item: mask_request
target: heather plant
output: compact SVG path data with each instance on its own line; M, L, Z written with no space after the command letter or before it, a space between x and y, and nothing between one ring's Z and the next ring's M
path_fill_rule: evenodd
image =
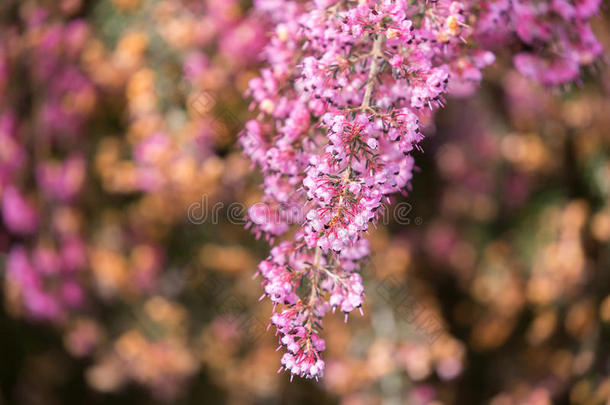
M82 194L87 177L84 151L88 146L87 138L79 136L94 111L97 95L92 81L86 76L79 61L86 43L91 36L89 26L81 19L62 20L50 10L30 4L24 11L18 24L3 26L0 56L2 68L0 111L0 179L1 213L4 226L0 230L0 238L7 252L6 267L6 286L10 296L23 303L23 308L14 308L26 316L37 320L58 321L66 318L70 312L81 307L85 300L85 289L81 282L86 264L86 249L80 213ZM20 24L23 36L17 31ZM29 95L35 88L39 92Z
M263 173L264 205L256 204L249 211L251 229L258 235L264 234L273 246L270 256L258 265L265 294L274 304L272 322L286 351L281 360L282 367L298 377L317 378L323 375L325 364L321 356L326 344L321 336L321 320L328 311L339 309L346 316L357 308L362 312L364 289L358 267L370 250L366 235L375 224L393 195L408 190L414 169L414 153L423 137L422 130L451 94L467 95L475 90L482 77L482 69L495 62L494 46L510 44L514 49L514 64L520 72L544 85L566 84L578 77L581 67L591 65L602 51L587 22L598 11L599 2L550 2L360 1L329 1L298 2L257 1L256 8L268 14L276 28L264 53L267 64L258 78L251 80L249 92L258 116L247 123L240 140L245 152ZM285 207L305 206L303 221L293 221Z
M2 279L0 402L31 403L108 399L115 403L187 402L234 403L450 403L535 404L557 402L599 403L608 400L607 349L610 303L606 273L610 235L608 136L608 72L589 77L583 73L600 64L602 50L589 24L601 1L286 1L189 0L5 1L0 6L0 267ZM410 226L391 222L392 204L408 198ZM248 227L266 240L257 242L241 226L243 202L250 206ZM249 275L264 256L258 268L266 301L254 305L261 292ZM239 136L248 101L256 115ZM607 27L596 18L595 34L608 44ZM253 161L265 178L260 188L248 168ZM289 384L287 375L319 379ZM188 217L195 203L204 220ZM276 334L265 332L270 312ZM355 309L364 315L344 322ZM290 374L274 376L279 365ZM233 147L237 137L245 154Z
M187 316L150 317L159 307L172 315L186 313L175 296L186 288L178 281L166 282L163 272L171 269L188 279L198 264L198 255L185 263L168 247L184 233L188 205L205 195L213 198L225 191L220 185L225 168L236 176L239 161L226 162L216 154L234 139L232 118L221 114L241 99L232 82L253 65L264 40L264 24L247 15L236 2L208 0L195 5L173 1L102 1L87 9L77 1L72 8L35 1L9 2L1 6L0 50L0 247L3 253L3 288L8 311L13 317L51 325L65 335L66 350L76 357L92 357L92 364L86 374L89 385L98 390L110 393L131 379L149 387L157 397L173 398L198 367L181 326L187 323ZM158 329L171 331L161 339L144 326L152 322ZM201 237L182 249L200 250ZM110 385L104 378L109 369L116 376ZM127 308L127 316L117 308Z

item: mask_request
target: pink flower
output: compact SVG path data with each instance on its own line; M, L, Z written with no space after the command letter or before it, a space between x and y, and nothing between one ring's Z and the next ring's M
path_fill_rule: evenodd
M62 201L67 201L73 199L80 191L83 185L85 177L85 161L83 157L79 155L74 155L61 162L44 162L39 164L37 168L37 177L39 185L42 190L48 197Z
M38 225L38 215L30 201L23 196L18 189L12 186L7 186L2 195L2 214L4 222L7 227L11 231L18 234L30 234L36 232Z

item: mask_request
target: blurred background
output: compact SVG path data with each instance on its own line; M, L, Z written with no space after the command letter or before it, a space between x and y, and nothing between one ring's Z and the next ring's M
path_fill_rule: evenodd
M367 295L363 316L325 318L327 372L321 382L304 381L276 373L281 355L273 331L266 331L272 309L253 275L269 248L244 229L246 208L260 198L260 178L235 145L236 135L251 114L242 95L262 64L258 56L268 37L265 19L251 10L251 4L234 0L1 0L0 9L0 271L2 278L0 317L0 404L208 404L475 405L610 404L610 73L602 62L573 87L544 90L513 71L507 56L501 54L475 97L450 101L431 126L416 159L418 168L410 196L397 198L383 223L371 236L373 254L362 269ZM610 27L607 12L593 21L598 38L610 49Z

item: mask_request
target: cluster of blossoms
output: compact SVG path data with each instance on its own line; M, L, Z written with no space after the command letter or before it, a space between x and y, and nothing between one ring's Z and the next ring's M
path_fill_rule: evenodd
M467 94L473 91L481 80L481 69L495 62L495 56L481 37L511 36L514 31L528 47L561 48L561 57L570 61L578 73L580 65L590 64L601 51L586 22L597 9L598 4L538 1L526 3L514 1L485 2L444 0L421 2L363 0L358 2L319 0L303 3L260 0L256 4L275 24L275 32L265 52L268 67L262 70L260 77L251 80L249 93L259 114L256 119L248 122L240 138L245 152L264 174L264 211L259 204L250 211L253 230L269 239L286 238L259 267L266 293L276 305L272 320L287 351L281 365L295 375L313 379L323 375L324 363L319 355L325 346L319 335L321 319L328 310L338 308L346 315L363 304L364 287L357 271L360 262L369 252L366 233L379 217L391 195L405 190L411 181L414 162L411 154L423 137L420 129L443 104L447 94ZM538 50L534 53L519 53L515 59L518 69L543 83L560 84L575 77L553 71L556 61ZM305 206L302 221L292 222L281 210L288 206Z
M209 0L198 2L104 0L89 8L84 2L51 2L32 0L3 4L0 25L0 242L3 296L11 315L54 324L65 333L67 350L76 356L95 355L93 371L110 363L120 380L129 378L146 385L159 396L173 396L197 367L183 332L169 321L158 322L171 331L162 339L150 339L138 323L126 324L127 331L110 328L92 317L100 303L134 305L165 287L159 273L166 266L175 272L188 266L171 262L173 229L183 225L189 205L205 196L217 197L225 170L238 179L237 164L216 156L215 149L226 147L237 118L219 114L241 100L238 77L250 69L265 42L263 21L246 13L237 0ZM120 381L109 387L104 376L90 379L90 386L103 391L118 389ZM158 317L181 312L177 309L170 311L149 311ZM175 75L171 86L164 86L168 71ZM191 243L200 249L200 240ZM105 12L93 12L98 7Z
M561 0L543 1L521 0L501 0L494 2L485 2L481 5L482 10L476 26L476 37L479 42L487 46L496 46L509 43L516 37L525 45L524 50L516 53L513 58L515 66L523 75L545 85L560 85L578 79L581 67L593 64L603 51L602 46L593 34L589 21L591 17L598 13L601 0Z
M54 22L49 12L42 8L34 8L24 19L25 39L21 39L17 31L11 27L5 27L2 33L3 43L0 49L0 75L6 76L0 82L0 209L3 226L0 230L0 242L8 252L6 265L9 293L22 298L25 315L36 319L53 320L64 318L68 312L82 305L85 297L81 281L86 261L86 250L79 217L79 203L86 176L86 165L82 151L86 145L86 138L78 137L92 112L96 101L95 87L79 67L78 62L90 33L84 21L76 19L68 22ZM24 83L30 83L35 92L29 102L22 98ZM28 120L21 120L21 115L29 116ZM34 183L36 192L28 190Z
M27 318L60 322L84 308L88 281L105 297L151 290L167 256L158 232L148 232L160 224L166 227L182 221L188 206L205 192L212 196L220 159L214 160L214 137L226 136L233 117L216 117L214 109L222 109L222 101L215 98L219 88L228 89L227 82L251 66L264 43L264 23L242 11L237 1L205 1L192 8L175 0L155 3L150 35L146 29L127 29L123 32L112 31L117 43L109 46L99 23L85 13L79 15L80 1L69 7L54 6L36 0L7 6L19 18L0 25L0 175L0 252L7 253L6 289L14 310ZM138 18L138 14L151 13L146 6L118 0L102 4L121 18ZM183 67L183 83L166 90L153 69L167 66ZM117 215L106 201L124 195L132 197L122 216ZM158 37L167 45L162 53L153 48ZM124 123L123 134L117 134L117 122ZM106 108L116 104L125 106L125 110ZM162 107L168 103L172 107L167 115ZM232 96L239 99L239 92L234 90Z
M28 0L20 2L3 2L0 8L0 248L0 270L4 301L10 316L51 324L63 334L66 350L76 357L92 356L86 379L92 388L106 392L116 390L129 379L148 387L157 396L168 398L176 395L198 367L185 331L173 323L176 316L183 325L188 317L179 303L159 298L143 301L152 294L166 295L170 283L173 295L182 288L176 273L190 277L189 267L202 260L197 256L187 264L172 257L172 238L181 237L174 229L184 226L187 208L204 194L214 199L247 172L240 159L221 158L214 152L230 142L237 117L220 114L226 110L238 116L243 109L225 107L241 103L240 77L257 63L257 56L265 42L263 20L250 16L237 0L162 1L104 0L97 2ZM153 339L141 322L122 322L118 329L113 321L128 307L136 312L153 302L150 318L167 333ZM201 239L190 241L190 248L181 243L181 249L201 249ZM109 317L95 318L110 307L121 307ZM221 175L226 171L234 176L229 182ZM168 284L163 269L174 276ZM115 376L108 385L108 374Z

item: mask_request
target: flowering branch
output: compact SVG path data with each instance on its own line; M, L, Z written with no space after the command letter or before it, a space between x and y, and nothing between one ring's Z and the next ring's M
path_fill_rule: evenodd
M239 138L244 151L264 174L264 205L257 204L249 212L252 229L259 235L264 234L272 244L277 237L283 239L259 266L266 294L274 303L273 323L287 352L282 357L282 368L302 377L317 378L323 374L324 363L320 355L326 345L319 334L322 318L328 310L339 308L346 315L362 305L364 293L361 276L357 272L360 261L370 252L366 236L370 224L375 224L391 195L405 190L409 186L414 162L411 153L421 140L420 121L429 119L449 92L464 94L473 91L481 79L481 69L495 61L493 53L483 47L492 27L488 21L509 15L519 36L531 40L541 34L531 26L523 27L522 15L526 9L535 14L533 25L544 22L558 35L543 37L554 49L564 49L562 56L578 67L591 62L587 57L602 52L589 35L578 44L565 35L574 21L561 20L561 13L556 11L543 14L534 2L523 0L511 2L438 1L409 3L391 0L350 2L330 0L316 0L304 3L260 1L257 6L271 17L275 25L275 32L265 53L269 67L250 83L250 94L259 113L257 119L249 122ZM305 206L306 215L296 228L282 211L282 206ZM574 26L582 33L588 33L586 19L592 15L579 4L573 6L581 10ZM563 75L560 79L540 76L541 82L564 82L576 76ZM306 300L299 295L300 287L308 282L310 289ZM517 65L536 76L522 57ZM565 38L552 44L553 38Z

